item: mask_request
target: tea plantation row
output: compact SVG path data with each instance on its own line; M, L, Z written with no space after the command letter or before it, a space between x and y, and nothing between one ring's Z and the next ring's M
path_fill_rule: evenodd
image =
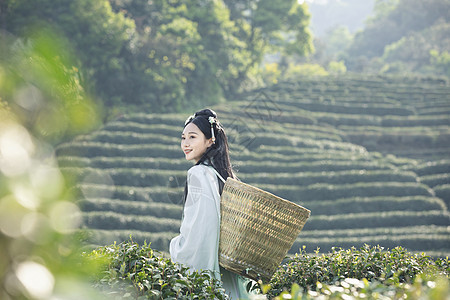
M450 136L450 86L446 81L421 79L372 77L366 78L329 77L284 83L240 95L237 99L214 107L229 136L232 161L240 179L309 208L313 213L290 252L294 253L304 245L309 253L318 248L325 252L336 246L346 247L379 244L386 247L405 246L411 251L425 251L437 256L450 255L450 179ZM167 252L169 240L176 235L180 224L182 209L181 199L187 170L192 164L185 161L179 146L181 129L189 113L183 114L153 115L144 113L124 116L91 133L59 146L56 153L63 173L78 179L74 188L78 193L85 227L92 229L89 242L99 245L125 240L132 234L135 240L152 242L152 247Z

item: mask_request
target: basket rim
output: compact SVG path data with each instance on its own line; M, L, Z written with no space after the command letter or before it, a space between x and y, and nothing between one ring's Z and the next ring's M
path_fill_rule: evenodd
M283 198L273 194L273 193L263 190L257 187L243 182L230 177L228 177L225 183L225 185L228 181L230 184L238 184L243 185L249 189L253 189L260 193L267 194L272 197L276 198L277 200L281 200L283 204L286 204L293 205L300 209L305 210L310 216L311 211L303 206L296 203Z

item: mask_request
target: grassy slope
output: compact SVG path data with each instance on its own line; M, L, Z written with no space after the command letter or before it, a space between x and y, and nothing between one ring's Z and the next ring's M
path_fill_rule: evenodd
M412 251L424 251L433 255L450 255L450 216L448 211L450 188L450 117L450 87L448 83L428 80L341 77L335 78L310 79L282 84L243 95L227 104L214 107L229 135L232 152L232 159L241 180L269 191L311 209L312 215L290 252L295 252L305 244L310 253L318 247L324 252L335 246L347 247L368 244L392 247L402 245ZM179 135L185 116L179 114L159 116L148 114L126 115L88 135L80 137L58 148L59 161L64 170L81 178L77 188L80 192L80 203L84 211L85 226L94 229L91 241L100 245L125 239L131 234L137 239L151 241L154 248L168 250L168 240L178 232L181 215L181 198L186 172L192 164L185 161L179 147Z

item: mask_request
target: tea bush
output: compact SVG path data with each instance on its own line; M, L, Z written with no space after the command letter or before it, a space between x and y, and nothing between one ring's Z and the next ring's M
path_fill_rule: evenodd
M102 184L93 184L85 183L82 185L77 185L75 189L82 191L85 196L90 199L93 198L102 198L105 194L112 199L135 201L161 202L170 203L181 203L180 200L182 196L183 187L176 187L172 188L162 187L146 187L146 188L131 186L121 186Z
M143 244L147 241L151 241L152 249L169 249L170 240L178 233L174 232L158 232L154 233L137 230L113 230L91 229L86 231L85 240L85 244L90 245L90 247L94 247L113 244L118 241L128 241L131 235L133 237L133 241L139 244Z
M148 114L144 113L134 113L132 114L127 114L122 116L121 119L136 123L142 123L147 125L150 124L156 124L163 125L161 124L176 126L182 126L185 120L184 115L180 117L180 114L171 114L157 115L153 115L149 116Z
M101 212L94 211L92 212L83 212L82 216L83 218L83 222L88 228L105 229L132 229L150 232L168 232L166 231L176 232L180 225L179 220L164 218L160 218L149 216L126 215L118 213L105 211Z
M381 197L364 197L342 198L337 200L321 201L306 201L300 203L315 213L314 216L321 215L326 215L330 216L334 215L354 213L361 213L399 211L416 211L420 212L436 210L446 210L446 206L443 200L439 198L433 197L418 196L402 197L383 196Z
M356 126L354 127L363 126L381 126L382 121L382 117L378 116L366 115L352 115L344 114L322 113L315 113L316 118L319 123L324 123L329 124L333 126Z
M413 283L415 278L421 274L449 277L450 271L449 258L433 260L424 254L420 255L413 255L400 246L386 252L381 246L372 247L367 244L359 249L353 248L346 250L334 247L330 253L321 255L307 254L304 249L298 253L277 270L270 282L269 297L274 297L285 291L289 291L295 283L305 291L320 291L324 285L331 285L344 281L349 278L371 282L379 281L386 287L394 286L403 283Z
M60 156L58 159L59 166L65 168L71 168L80 167L86 168L86 167L106 169L114 169L137 168L143 169L174 170L181 170L186 171L192 163L179 159L180 160L160 157L157 158L153 157L123 157L119 156L115 157L108 157L98 156L90 158L71 156Z
M346 151L313 152L309 153L305 151L305 153L293 152L296 148L290 153L279 153L275 150L278 148L284 148L282 147L270 147L260 146L258 152L238 153L233 153L232 155L234 160L245 161L252 161L265 162L269 160L279 162L311 162L323 160L331 160L346 161L349 157L349 153ZM370 159L366 153L359 154L352 154L352 160L357 160L357 161Z
M57 157L58 166L61 167L86 167L90 165L91 161L91 159L86 157L70 156L59 156L61 157Z
M393 285L387 285L379 281L369 281L365 279L361 280L349 278L331 285L323 284L318 283L318 290L303 292L297 284L293 285L290 293L284 292L273 299L278 300L284 299L307 300L317 299L326 300L339 300L343 299L362 300L388 299L437 300L448 299L450 288L448 280L442 277L431 277L420 275L416 279L412 284L408 283L400 283ZM263 299L267 299L264 295L252 300Z
M132 201L126 201L101 198L97 198L95 199L84 199L78 202L79 206L86 212L91 211L108 211L130 215L132 214L138 216L144 215L162 218L179 219L182 214L182 206L168 203Z
M398 145L398 147L437 147L448 146L448 134L436 132L416 132L412 133L400 132L351 132L346 134L351 142L357 144L368 147L373 145L384 146L389 146Z
M180 141L176 135L165 135L158 133L136 133L132 131L117 131L117 132L105 130L99 130L86 137L85 140L97 141L100 142L118 144L147 144L156 143L164 145L173 145L178 143Z
M448 208L449 206L450 208L450 184L442 184L444 185L439 185L433 188L437 196L444 200Z
M441 174L427 175L419 178L421 183L423 183L427 185L432 188L436 187L437 186L446 184L450 182L450 173L445 173L447 174Z
M439 115L423 116L411 116L404 118L405 117L389 116L385 117L382 122L382 126L389 127L400 127L405 126L403 127L420 126L446 126L450 125L450 122L448 116L444 114Z
M437 174L445 174L450 173L450 160L448 159L442 159L444 160L434 161L428 161L421 164L410 169L415 172L420 176L432 175Z
M298 101L293 100L291 101L283 101L283 103L312 112L323 112L339 114L344 114L369 115L380 116L391 115L406 116L413 115L415 112L411 109L407 107L400 107L392 105L386 104L368 105L357 103L352 103L352 105L340 103L341 104L332 104L327 102L321 103L306 100Z
M419 234L426 235L439 234L446 235L450 236L450 228L445 227L441 226L429 225L423 225L421 226L393 227L371 228L363 228L341 229L318 230L306 231L302 231L297 240L301 240L305 238L317 238L315 239L331 237L346 238L354 237L356 238L361 237L386 235L394 237L400 235L406 235ZM428 250L426 254L429 254ZM298 250L299 248L295 249Z
M267 286L261 283L253 285L254 291L253 299L405 299L444 299L449 296L449 280L450 268L448 258L433 260L424 254L415 256L399 246L387 252L383 248L366 245L359 249L352 248L347 250L333 248L330 253L321 255L307 254L303 251L290 258L278 269ZM102 262L103 269L92 277L93 286L113 299L229 299L220 282L211 278L208 272L193 272L156 252L145 242L142 247L131 239L123 243L100 247L85 256L96 262ZM255 294L261 291L265 294Z
M450 109L449 109L443 105L445 105L447 104L445 103L441 106L443 107L436 107L428 108L416 109L419 114L422 115L440 115L444 114L449 115L450 113Z
M109 157L158 157L163 154L168 158L181 158L182 154L178 145L174 145L170 146L158 144L132 145L125 145L117 144L86 141L80 142L71 142L61 145L56 148L56 154L59 156L84 156L89 158L98 156Z
M424 225L431 225L448 226L450 218L449 212L443 211L427 211L423 212L407 211L387 211L389 212L373 213L357 213L338 215L324 215L312 216L305 225L304 229L313 230L327 230L331 228L330 223L335 228L343 229L362 228L401 227Z
M310 199L319 200L329 200L345 198L350 195L354 197L367 197L390 196L395 196L399 197L404 196L432 196L432 192L427 186L418 183L404 182L359 182L361 183L336 185L332 184L319 183L311 185L305 187L299 186L261 184L255 185L259 188L266 190L286 199L296 202L298 198L304 201L309 201Z
M82 179L87 176L94 176L98 178L110 177L114 183L119 183L123 186L148 187L155 187L166 186L170 181L175 180L180 183L179 186L184 183L186 176L186 170L162 170L158 168L154 169L126 168L116 168L106 169L87 167L82 168L74 167L65 167L61 169L65 174L75 176L73 177Z
M394 149L389 153L397 156L407 157L418 160L429 161L435 161L440 159L444 157L448 157L448 153L450 153L450 147L444 147L422 148L413 148L409 147L409 148L398 149ZM388 151L381 150L385 153Z
M337 147L331 148L329 143L323 143L321 144L317 144L316 147L310 147L306 148L282 146L272 146L262 145L256 149L260 153L266 153L282 155L300 155L317 154L315 155L332 154L334 157L334 154L345 155L345 153L353 155L376 155L376 153L370 153L364 148L360 146L354 145L351 147L343 147L339 148ZM327 151L322 150L327 146ZM348 144L344 144L347 146Z
M383 170L393 169L393 166L389 164L372 161L359 161L351 162L347 161L324 160L307 163L303 162L279 163L273 163L272 161L268 161L263 164L251 161L247 162L234 161L235 165L237 165L240 172L247 173L256 173L260 172L277 173L309 172L324 172L358 170Z
M409 172L393 170L344 170L346 171L326 172L308 172L286 173L261 173L240 175L241 179L247 182L266 184L291 185L302 185L300 186L311 185L317 183L340 184L349 184L361 182L416 182L416 176L413 172Z
M158 133L162 135L169 136L173 136L177 137L180 136L180 131L179 127L170 125L163 124L159 124L141 123L130 121L117 121L115 122L108 123L105 127L106 130L117 132L124 131L132 131L136 133ZM178 126L180 126L184 123L181 121Z
M361 247L365 244L379 245L386 248L394 248L401 245L410 249L415 249L420 251L420 249L447 249L450 239L448 232L442 233L430 233L426 234L410 232L410 233L402 235L373 235L353 237L354 236L348 237L343 236L329 238L331 237L318 238L314 237L306 238L298 238L291 249L297 249L303 245L310 249L315 249L319 248L322 253L330 251L335 247L349 248L354 247ZM444 252L445 256L449 252Z
M268 115L267 111L262 113L256 109L249 108L244 106L233 111L233 114L237 117L245 119L250 115L256 120L267 120L268 116L274 121L281 123L292 123L304 125L312 125L317 124L317 120L312 116L312 114L306 111L298 110L294 112L288 111L290 110L285 111L281 114L277 112L272 112L272 114ZM215 110L219 113L220 114L219 110Z
M185 267L174 263L168 258L162 256L152 250L149 244L139 245L131 240L122 243L100 247L86 255L94 261L104 261L104 267L102 271L93 278L94 286L103 292L111 299L229 299L220 282L212 278L208 272L191 272Z

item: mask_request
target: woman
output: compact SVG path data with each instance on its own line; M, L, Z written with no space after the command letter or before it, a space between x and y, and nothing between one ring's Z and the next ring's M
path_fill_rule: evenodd
M183 218L179 235L172 239L170 243L170 253L173 261L184 264L194 270L210 270L216 279L222 280L223 286L232 299L242 299L247 298L243 280L240 276L219 267L218 257L220 226L220 196L227 177L235 178L230 162L228 144L226 135L218 120L215 112L209 109L205 109L197 112L186 120L184 129L181 136L181 147L187 160L195 161L195 165L188 170L187 181L185 189Z

